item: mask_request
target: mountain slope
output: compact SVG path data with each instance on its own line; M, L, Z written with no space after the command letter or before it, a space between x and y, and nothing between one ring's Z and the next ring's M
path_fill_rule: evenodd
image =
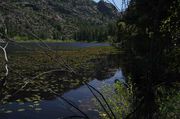
M106 25L116 19L118 15L118 13L114 6L110 4L103 2L95 3L94 1L90 0L1 0L0 3L0 14L1 24L3 23L2 18L7 27L9 36L11 37L20 36L28 37L28 39L31 39L32 34L36 34L39 37L43 39L49 38L54 39L72 39L75 32L77 32L80 28L80 26L88 26L86 25L97 27ZM1 32L4 32L3 31L1 27Z

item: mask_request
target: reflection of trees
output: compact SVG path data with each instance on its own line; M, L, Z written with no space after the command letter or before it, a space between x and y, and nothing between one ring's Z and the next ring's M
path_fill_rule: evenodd
M45 57L49 59L53 62L57 64L57 66L48 66L51 68L45 69L41 68L39 72L37 69L31 72L31 68L29 68L30 72L25 72L26 70L18 66L24 64L15 64L18 65L14 67L8 66L9 70L9 74L7 67L7 59L5 47L0 48L4 51L6 63L5 66L6 70L6 74L2 81L3 86L1 88L0 104L6 103L6 101L12 101L20 98L25 101L32 100L31 97L35 100L39 100L42 98L48 99L52 99L58 97L66 103L70 105L80 112L83 116L82 118L88 118L88 116L83 112L69 100L62 97L62 92L65 92L71 89L79 87L83 83L88 81L87 79L83 79L83 77L92 76L86 73L86 70L83 70L84 66L82 66L82 71L78 71L77 69L72 67L62 56L58 55L57 56L58 52L52 49L44 42L38 37L42 34L35 33L28 28L32 25L28 15L27 16L26 11L21 10L15 5L19 2L15 2L9 1L1 1L0 4L1 9L3 10L5 14L0 14L0 19L4 20L3 27L3 32L0 28L0 36L4 38L6 43L11 43L11 45L17 45L28 50L31 50L21 44L19 44L14 40L9 37L14 35L7 32L6 26L12 25L10 17L6 14L11 14L12 18L21 25L18 25L17 31L13 32L23 31L21 34L30 36L34 39L39 40L38 48ZM93 67L100 71L102 67ZM32 57L31 60L34 60L40 57ZM44 18L46 18L49 16L39 15ZM25 62L25 60L19 57L22 62ZM6 78L7 84L3 83ZM62 70L67 73L62 74ZM71 74L71 76L67 76L67 74ZM57 82L52 80L57 79ZM29 67L27 63L25 66ZM59 83L61 85L55 85ZM74 85L70 85L70 83L73 84ZM7 24L10 22L11 24ZM14 54L18 56L18 54ZM10 61L11 63L14 61ZM107 62L106 60L106 64L108 64ZM62 78L66 78L65 80ZM82 65L82 63L79 64ZM58 76L61 75L61 79L60 76ZM17 59L12 59L15 60Z
M103 58L94 59L93 62L91 59L91 63L87 65L90 65L94 64L94 67L85 72L84 70L83 74L80 68L81 75L84 75L82 76L87 78L86 79L82 79L82 77L60 69L49 70L45 72L42 70L47 70L45 66L40 72L44 72L34 76L31 75L35 72L30 71L35 69L31 66L30 67L30 69L23 73L19 72L16 71L16 69L13 71L10 69L11 74L9 76L7 80L8 84L7 83L8 88L6 89L9 93L12 92L14 93L12 97L10 100L14 101L14 100L27 98L25 97L31 98L39 92L39 96L43 99L53 99L54 95L48 92L49 88L56 91L59 94L63 94L68 91L72 89L76 89L82 85L84 81L89 81L88 77L99 77L99 79L105 79L108 71L108 69L104 69L104 68L109 67L113 67L115 66L115 62L109 62L109 56L103 56ZM32 60L31 64L27 64L27 65L32 65L32 62L35 66L35 60L34 63ZM22 70L27 70L25 69L29 67L22 67ZM41 87L42 83L47 86L45 86ZM27 78L31 79L31 81L26 79ZM111 59L114 57L110 55ZM107 61L106 63L104 63L105 59ZM14 64L18 63L19 62L14 62ZM28 74L25 73L28 72Z
M81 62L84 61L80 58L81 63L80 63L82 69L76 69L76 71L81 73L72 72L75 70L71 67L68 69L70 65L66 62L62 56L60 59L59 55L50 53L48 53L52 51L48 51L48 52L43 49L42 52L39 51L36 53L41 55L39 56L33 55L33 53L30 53L30 55L24 54L22 58L20 53L15 53L9 54L10 60L13 59L13 62L12 60L9 69L10 67L10 73L7 79L7 83L6 87L3 87L3 91L0 93L4 94L1 98L1 103L3 103L7 101L13 102L19 100L23 102L35 101L39 101L43 99L48 100L50 100L59 97L66 102L68 102L63 96L62 98L62 94L72 89L75 89L79 87L90 80L88 77L91 77L96 71L97 70L101 71L104 67L108 67L110 66L108 60L106 62L103 66L98 67L100 62L102 62L107 59L108 59L106 55L102 56L98 56L98 58L92 58L96 60L93 60L89 59L88 64L87 62L86 67L90 65L94 66L85 70L82 68L84 68L82 64L86 62ZM44 58L49 58L52 60L49 65L45 66L42 66L44 61L45 62L47 63L47 61L42 60L42 64L40 63L36 63L34 58L36 58L40 60ZM62 57L63 59L67 64L59 63L58 62ZM52 65L51 62L55 62ZM43 56L43 58L39 57ZM85 77L87 78L82 78Z
M1 81L0 100L0 104L2 104L8 100L12 100L16 97L20 98L25 95L27 96L32 95L35 93L41 93L38 97L39 100L44 94L41 92L45 92L45 96L50 96L48 98L54 97L58 97L66 103L73 107L80 112L83 116L76 116L80 118L84 118L88 119L89 117L82 111L70 101L62 96L61 97L61 93L64 91L69 90L69 86L68 88L63 86L63 84L65 80L60 79L59 81L62 81L62 82L52 82L51 77L54 81L54 78L58 78L56 76L52 77L53 73L61 72L62 70L71 74L72 75L78 76L82 79L83 76L79 74L76 70L71 67L66 60L65 60L59 55L57 55L57 51L56 51L52 49L44 42L37 36L40 35L32 32L32 31L22 27L25 22L27 25L32 25L29 20L26 16L25 12L20 10L19 9L18 7L9 1L6 2L2 1L1 3L0 1L0 6L6 13L10 13L15 20L22 24L20 27L23 32L23 34L29 34L33 38L37 39L41 42L40 43L38 47L42 50L43 55L50 59L55 63L57 63L59 67L58 66L59 69L50 68L51 70L39 72L36 76L32 76L26 77L22 75L23 70L19 71L21 72L16 72L16 69L11 68L13 67L8 67L8 60L7 56L6 47L7 47L9 42L13 43L14 44L18 44L14 40L9 38L9 36L13 34L8 34L6 27L6 26L10 24L6 24L9 19L8 16L0 14L0 18L2 22L1 21L0 25L4 24L3 25L4 28L0 28L0 37L2 37L5 41L3 42L7 43L4 48L2 45L0 48L3 50L5 62L5 68L6 72L4 77ZM77 87L81 85L83 83L78 80L72 80L76 77L67 77L72 79L68 79L68 80L75 81L73 86L69 85L72 89ZM50 75L51 73L51 75L48 82L44 81L47 77L44 76L49 75ZM62 83L61 85L56 86L54 85L58 83ZM41 78L45 78L44 79L38 80L36 80ZM5 82L8 81L8 82L5 86ZM11 69L11 71L9 74L9 69ZM49 17L47 16L42 16L45 17ZM18 4L18 2L15 3Z
M108 70L112 70L120 67L121 65L120 66L121 61L120 61L121 59L119 54L112 54L108 55L108 56L101 59L96 60L95 64L97 64L96 66L98 67L96 68L95 69L93 76L94 77L99 80L103 80L110 77L110 76L107 75L107 72L114 73L114 72L115 71L111 72ZM113 69L110 69L111 68Z

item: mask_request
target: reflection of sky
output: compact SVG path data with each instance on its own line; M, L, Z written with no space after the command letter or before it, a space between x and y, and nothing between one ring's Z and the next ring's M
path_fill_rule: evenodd
M113 4L115 3L118 8L121 9L121 6L122 0L104 0L104 1L108 1L112 3ZM99 2L101 0L94 0L95 2ZM114 1L114 3L112 2Z

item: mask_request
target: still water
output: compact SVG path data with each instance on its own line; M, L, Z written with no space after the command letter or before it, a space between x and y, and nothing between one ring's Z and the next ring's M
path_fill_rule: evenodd
M40 100L42 101L36 103L32 102L33 103L27 102L23 103L13 102L9 102L9 104L2 105L1 108L1 119L57 119L63 117L73 116L77 115L81 115L79 112L69 105L61 100L60 98L54 98L56 99L48 100ZM75 89L72 89L66 92L61 96L63 96L67 99L70 100L76 105L90 117L93 118L98 118L98 113L97 106L96 108L91 100L93 97L92 93L89 90L86 85L81 85L81 86ZM97 89L100 89L103 84L104 86L104 83L111 84L113 84L116 79L120 79L123 78L121 70L117 70L114 76L111 77L106 79L101 80L95 79L94 79L88 83L93 86ZM11 110L13 112L8 112L7 110ZM116 78L113 77L116 76Z
M106 43L90 43L80 42L64 43L51 43L35 42L27 42L29 43L23 42L25 43L21 42L23 43L10 43L8 48L6 49L11 52L14 51L30 50L44 49L48 49L46 48L48 47L55 50L59 50L63 49L63 50L67 49L70 50L68 49L84 48L92 47L105 46L110 46L110 44Z
M60 98L51 94L48 90L48 88L51 88L61 96L62 96L68 100L74 105L80 109L87 114L90 118L94 119L99 118L98 110L92 100L94 98L88 87L81 82L83 82L82 78L73 76L66 73L61 73L61 75L57 71L54 75L50 75L43 79L43 78L38 80L33 83L28 84L26 88L19 91L16 95L12 96L12 98L0 105L0 119L60 119L65 117L74 116L83 116L77 110L65 102ZM92 75L86 79L85 78L86 82L94 87L99 90L101 90L101 87L105 84L113 84L116 80L120 80L124 79L122 72L120 68L118 56L113 54L109 54L103 58L101 63L99 59L95 59L96 65L96 69ZM69 44L62 43L64 44L58 43L60 44L48 44L52 47L56 45L56 47L63 46L80 47L82 48L87 47L104 46L108 46L108 44L78 44L72 43L74 44ZM18 83L19 79L14 80L14 82L10 82L11 85L15 85L16 82L19 86L23 82L19 82ZM39 84L44 84L44 89L42 85ZM57 78L60 76L62 78ZM14 92L10 90L9 92ZM83 77L86 78L88 77ZM7 89L8 91L8 86Z

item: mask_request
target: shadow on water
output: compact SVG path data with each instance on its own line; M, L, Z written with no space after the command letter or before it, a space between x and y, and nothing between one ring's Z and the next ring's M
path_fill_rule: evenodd
M103 82L111 84L117 79L121 79L123 78L119 62L119 56L116 54L111 54L104 56L101 59L97 58L89 61L95 66L87 73L83 71L83 77L79 77L72 74L64 71L60 72L55 72L38 78L27 84L25 88L20 89L24 84L24 83L28 79L19 77L16 73L11 73L8 79L8 85L2 90L5 91L2 96L12 95L8 100L3 100L2 104L0 107L0 119L41 119L39 118L47 119L52 118L50 119L55 119L68 116L81 115L79 112L59 98L53 94L48 90L50 89L62 96L72 101L72 103L78 107L83 111L91 118L98 118L99 114L97 109L93 104L91 100L93 96L86 86L83 83L84 80L96 88L99 89L103 83ZM18 94L13 95L17 90L19 90ZM18 66L17 67L18 70Z

